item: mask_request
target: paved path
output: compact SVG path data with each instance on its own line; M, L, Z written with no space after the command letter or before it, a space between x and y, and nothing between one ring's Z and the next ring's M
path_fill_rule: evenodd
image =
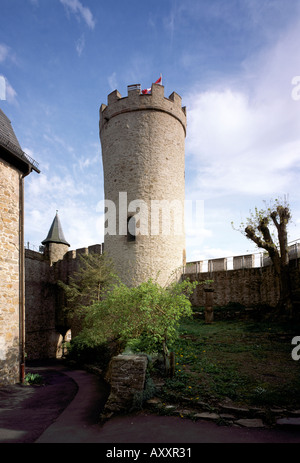
M37 439L36 443L151 443L185 444L192 443L300 443L300 432L299 428L287 430L254 429L219 426L214 423L203 421L194 421L177 417L157 416L145 413L132 415L124 417L113 417L101 426L97 424L91 413L95 408L95 403L99 403L99 390L101 396L101 385L98 378L83 371L71 371L66 373L78 384L79 389L77 394L71 403L53 424L49 426L41 436Z
M219 426L214 423L200 420L196 421L172 416L158 416L145 412L125 416L113 417L102 425L98 424L99 413L104 405L108 392L104 382L96 376L85 371L79 370L68 370L63 365L56 365L44 367L44 373L48 379L48 386L39 388L29 388L23 387L14 390L16 394L2 395L0 390L0 443L34 442L39 444L46 443L102 443L109 447L114 448L113 444L151 444L169 444L175 446L179 444L212 443L300 443L300 428L294 426L287 429L260 429Z

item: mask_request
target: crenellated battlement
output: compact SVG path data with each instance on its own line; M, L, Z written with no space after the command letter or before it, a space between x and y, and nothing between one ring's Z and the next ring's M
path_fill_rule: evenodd
M183 270L183 274L189 274L208 273L232 270L250 269L257 268L263 268L272 266L272 262L267 253L259 252L261 253L243 255L223 258L210 259L203 261L196 261L187 263ZM300 259L300 243L298 242L289 246L289 260L291 261Z
M108 95L107 104L108 105L102 104L100 108L100 133L103 128L112 118L124 113L136 111L159 111L164 112L174 117L181 123L185 133L186 133L186 107L182 107L182 98L174 91L167 99L164 95L164 86L157 84L152 84L151 93L147 94L142 94L140 84L128 86L128 94L126 97L122 97L118 90L115 90Z
M70 261L74 261L78 259L82 255L88 255L92 253L99 254L99 255L103 254L104 250L104 243L100 244L97 244L82 248L74 249L76 250L71 250L65 253L62 259L58 260L55 264L59 265L63 265L62 263ZM48 261L44 253L29 249L25 248L25 259L32 259L38 261Z
M99 255L103 254L103 249L104 245L102 244L96 244L90 246L73 250L68 251L64 256L63 260L71 260L76 259L80 256L83 255L87 255L93 253L99 254Z

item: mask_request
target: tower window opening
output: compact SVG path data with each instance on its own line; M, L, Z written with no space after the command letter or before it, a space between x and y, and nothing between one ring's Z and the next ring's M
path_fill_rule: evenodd
M130 242L135 242L136 240L136 221L134 217L130 216L127 219L127 241Z

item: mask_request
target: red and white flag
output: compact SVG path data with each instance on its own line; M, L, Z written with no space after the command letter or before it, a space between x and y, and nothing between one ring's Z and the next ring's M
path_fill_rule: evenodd
M151 88L147 88L147 89L142 90L142 94L151 94ZM156 84L158 84L162 85L162 76L160 76L158 80L154 83Z

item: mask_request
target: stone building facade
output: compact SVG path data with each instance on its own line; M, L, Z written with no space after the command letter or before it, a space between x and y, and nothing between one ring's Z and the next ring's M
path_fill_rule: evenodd
M153 83L150 94L142 94L139 85L128 87L128 96L123 98L117 90L108 95L108 104L100 107L100 134L104 175L104 189L106 205L108 210L106 217L108 225L104 240L106 253L112 258L117 272L124 283L131 285L153 278L163 285L170 281L173 272L185 265L184 202L185 198L185 156L186 110L181 103L181 97L174 92L167 99L164 95L164 86Z
M10 121L0 109L0 385L16 383L24 377L25 347L25 297L24 274L24 178L33 171L39 172L36 162L24 153L21 148L14 132Z

